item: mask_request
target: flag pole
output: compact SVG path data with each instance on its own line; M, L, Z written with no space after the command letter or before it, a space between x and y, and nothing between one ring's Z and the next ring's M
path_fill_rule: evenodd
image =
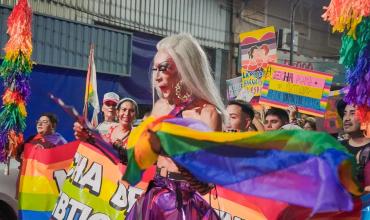
M90 85L91 79L91 64L92 54L94 49L93 44L90 44L90 49L88 61L88 69L86 78L85 89L84 104L83 111L83 115L86 120L88 120L88 103L89 95L91 91L89 90L91 89L89 85Z

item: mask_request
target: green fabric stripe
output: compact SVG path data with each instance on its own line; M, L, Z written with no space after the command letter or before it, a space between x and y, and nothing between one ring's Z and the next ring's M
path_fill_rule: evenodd
M52 211L56 203L58 196L59 195L42 194L22 193L20 193L18 203L21 210L43 211Z
M119 211L113 208L109 205L109 201L107 201L103 200L98 197L80 189L72 184L71 182L67 181L65 181L63 186L63 190L62 191L70 198L72 198L90 207L94 210L94 213L100 212L109 215L111 219L124 219L124 213L126 212L125 210L121 211Z
M346 152L348 153L347 149L339 143L339 142L329 135L321 132L313 132L297 130L281 130L273 132L265 132L243 139L230 143L220 143L194 139L190 137L182 137L159 131L156 133L160 140L162 146L166 152L171 156L192 152L199 150L216 147L226 144L235 145L240 147L262 149L261 145L268 148L265 149L276 149L288 151L295 151L304 152L316 155L319 155L330 148Z
M123 180L127 180L129 183L134 184L135 184L141 180L141 177L142 171L138 165L135 159L134 152L134 148L131 148L127 150L128 162L124 176L122 178Z

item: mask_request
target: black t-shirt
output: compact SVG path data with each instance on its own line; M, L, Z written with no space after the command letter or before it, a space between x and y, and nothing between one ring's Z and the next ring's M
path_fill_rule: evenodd
M348 140L344 140L346 141L342 141L341 144L346 147L349 152L357 159L357 156L359 152L364 150L364 149L369 147L370 149L370 143L368 143L364 145L356 147L354 147L351 145L350 145Z
M358 179L362 182L364 178L364 170L366 163L368 163L370 160L370 143L358 147L354 147L349 144L348 140L344 141L342 141L341 144L346 147L351 154L353 154L356 159L357 164L359 173L358 174Z

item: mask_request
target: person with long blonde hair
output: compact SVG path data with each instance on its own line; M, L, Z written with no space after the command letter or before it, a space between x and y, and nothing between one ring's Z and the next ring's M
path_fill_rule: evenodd
M155 55L152 76L153 89L157 91L154 96L158 98L155 102L151 114L154 117L159 117L167 115L198 120L204 123L203 130L208 131L221 131L222 127L222 121L226 119L227 115L223 104L211 74L211 69L206 54L197 41L189 34L179 34L162 39L157 45L157 54ZM167 157L165 152L161 149L159 141L154 134L151 139L152 150L160 154L157 161L157 170L155 178L151 181L147 190L138 200L125 218L130 220L137 219L219 219L216 213L206 201L202 198L200 194L206 194L212 188L208 184L199 182L188 172L175 164L171 158Z

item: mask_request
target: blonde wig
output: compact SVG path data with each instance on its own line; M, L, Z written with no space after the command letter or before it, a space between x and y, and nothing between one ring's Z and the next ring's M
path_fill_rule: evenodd
M164 51L168 53L174 62L178 71L179 77L187 89L196 97L204 100L215 106L219 111L224 122L227 120L227 114L223 103L221 99L219 91L216 86L213 78L211 74L211 68L206 54L195 38L194 38L189 34L183 33L163 38L157 45L157 51ZM157 90L158 97L161 97L160 91Z

